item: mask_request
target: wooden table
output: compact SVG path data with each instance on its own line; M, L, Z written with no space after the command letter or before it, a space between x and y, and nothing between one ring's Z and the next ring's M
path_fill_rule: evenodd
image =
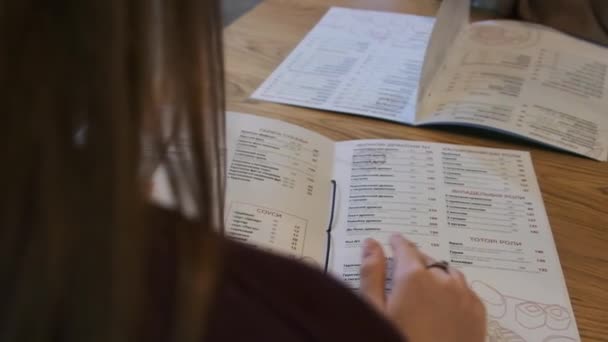
M463 144L530 151L548 214L581 335L584 341L608 341L608 163L602 163L491 133L468 129L442 128L417 128L366 118L253 100L248 97L282 61L311 28L315 25L331 5L365 9L383 10L433 16L440 2L432 0L267 0L225 29L225 52L226 56L228 109L280 119L314 130L335 140L374 138L389 138Z

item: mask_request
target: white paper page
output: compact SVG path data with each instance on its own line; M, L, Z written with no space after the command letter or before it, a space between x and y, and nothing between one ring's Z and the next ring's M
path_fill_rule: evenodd
M226 203L226 235L230 238L312 262L321 267L324 265L325 237L329 216L333 146L333 142L327 138L314 132L284 122L246 114L229 113L227 120L227 135L228 149Z
M487 309L491 341L503 341L507 336L509 341L553 341L549 337L562 336L564 341L579 341L577 329L551 231L529 154L525 152L441 144L391 140L361 140L336 143L334 176L338 185L338 198L335 225L332 232L331 272L352 288L358 288L361 247L364 240L370 236L382 243L389 256L390 252L387 242L391 234L398 233L413 241L426 253L439 260L448 260L450 265L464 272L470 285L481 297Z
M300 127L280 121L247 114L228 112L226 122L227 162L225 214L225 234L228 238L302 260L323 268L325 260L326 230L329 218L332 164L333 158L333 142L326 137ZM162 167L154 174L152 200L165 207L174 207L174 201L169 190L166 174Z
M393 13L350 9L333 7L261 86L251 96L256 99L381 118L410 124L414 122L418 83L426 47L434 22L433 18Z
M598 160L607 160L608 156L608 97L606 81L608 70L608 50L570 37L539 25L509 21L488 21L473 24L462 34L452 50L447 63L435 79L431 87L431 96L426 98L419 121L425 123L462 123L490 127L509 132Z

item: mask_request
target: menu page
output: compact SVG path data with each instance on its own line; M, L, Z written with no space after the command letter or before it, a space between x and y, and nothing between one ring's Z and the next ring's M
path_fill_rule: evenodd
M253 93L252 98L288 104L368 116L408 123L414 122L418 83L428 40L433 27L434 18L410 15L333 7L328 12L263 84Z
M303 128L280 121L241 113L227 112L226 132L227 152L224 233L230 239L310 263L322 267L325 262L325 246L331 196L331 176L334 142L325 137ZM180 191L181 201L175 199L168 180L166 167L162 165L153 174L151 200L157 204L169 208L180 210L188 216L196 217L196 210L188 194L187 184L181 184L179 176L175 185ZM177 203L181 203L181 208L177 208Z
M442 2L436 16L435 24L431 34L424 58L418 90L418 94L417 107L427 93L433 79L443 65L450 52L450 48L456 40L460 32L464 30L468 25L470 20L470 0L452 0Z
M452 49L445 65L436 76L419 114L418 123L466 123L504 130L575 153L603 161L608 160L608 116L604 114L608 104L607 82L608 64L608 50L604 48L570 37L539 25L510 21L486 21L472 24L462 33Z
M418 245L421 250L438 260L445 260L465 274L470 285L481 298L488 310L489 341L579 341L578 333L551 231L529 154L525 152L431 143L391 140L359 140L336 143L334 174L338 187L336 219L332 232L330 271L352 288L357 289L359 285L359 273L362 242L369 237L376 239L384 246L387 255L391 255L387 239L394 233L401 234Z
M225 233L228 238L302 260L320 266L324 265L325 232L329 219L332 162L334 143L326 137L300 127L280 121L251 115L236 113L227 113L227 161L225 219Z

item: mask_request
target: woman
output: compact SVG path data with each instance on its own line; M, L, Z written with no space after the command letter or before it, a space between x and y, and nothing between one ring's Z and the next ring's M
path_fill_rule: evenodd
M426 266L434 262L398 235L391 240L396 262L392 294L384 295L385 257L378 243L368 240L362 256L362 300L336 282L303 265L223 240L215 231L222 231L224 102L220 19L217 1L175 0L104 0L17 0L0 2L0 78L0 100L3 105L1 147L4 162L0 172L0 187L3 193L0 218L0 341L101 341L300 340L338 340L483 341L485 324L484 309L457 270ZM196 204L198 214L194 220L147 204L145 181L156 164L168 164L173 185L178 177L189 185L187 194L176 193L175 199L190 196ZM171 163L167 163L168 145L174 146Z

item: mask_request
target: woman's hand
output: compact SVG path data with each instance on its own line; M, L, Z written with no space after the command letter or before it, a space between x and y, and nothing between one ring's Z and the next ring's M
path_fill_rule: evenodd
M456 269L426 268L435 261L419 251L414 244L398 235L393 235L389 241L394 255L393 281L391 294L385 295L386 258L379 243L371 239L366 240L364 245L361 269L361 291L364 298L393 323L410 342L428 342L433 341L450 342L454 341L481 342L485 341L486 329L485 308L477 296L469 287L463 274Z

